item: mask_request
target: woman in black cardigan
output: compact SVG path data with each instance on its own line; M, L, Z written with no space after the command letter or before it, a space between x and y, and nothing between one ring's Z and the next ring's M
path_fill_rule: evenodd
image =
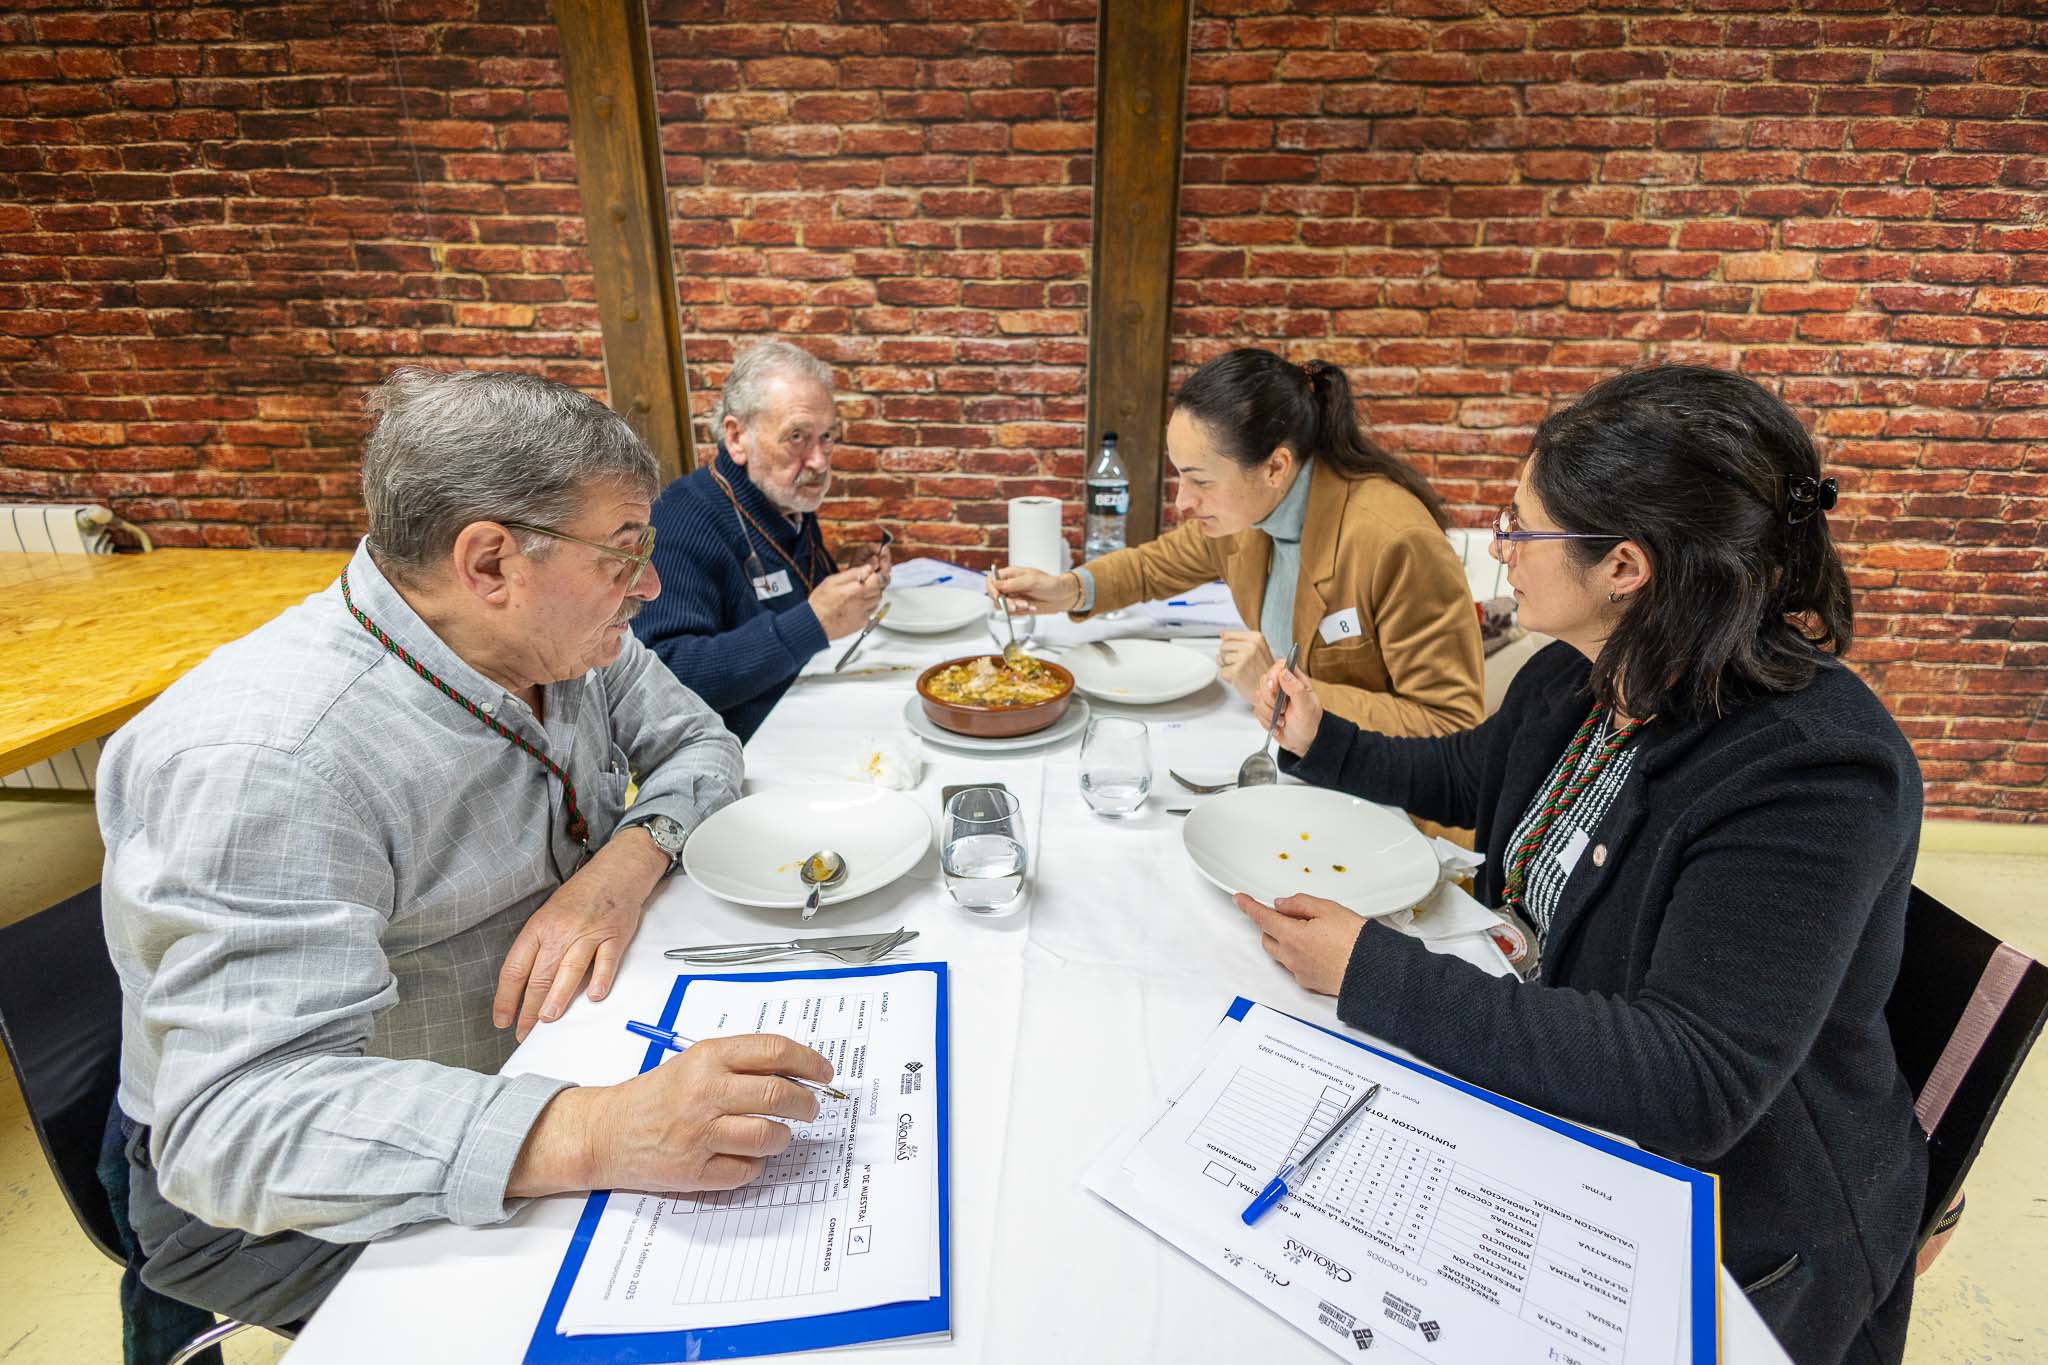
M1472 1081L1721 1175L1723 1260L1799 1365L1899 1361L1910 1307L1912 1252L1926 1186L1924 1139L1887 1033L1883 1009L1897 973L1921 813L1921 783L1913 753L1879 700L1835 658L1850 644L1850 592L1823 515L1836 496L1807 434L1781 402L1747 379L1704 367L1668 366L1617 375L1542 423L1495 539L1527 627L1558 638L1518 674L1499 713L1476 729L1450 738L1390 739L1321 712L1312 688L1274 668L1257 700L1265 721L1278 688L1290 698L1280 737L1296 775L1454 826L1473 826L1488 859L1476 889L1482 900L1512 909L1535 931L1541 962L1533 986L1493 977L1319 898L1237 899L1271 954L1309 988L1338 996L1339 1017Z

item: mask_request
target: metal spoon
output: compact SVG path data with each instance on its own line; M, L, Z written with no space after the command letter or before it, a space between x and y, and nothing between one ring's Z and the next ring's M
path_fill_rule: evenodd
M1006 664L1010 666L1018 666L1026 656L1024 649L1016 639L1012 615L1003 596L998 591L997 600L1002 609L1008 634L1008 643L1004 645L1002 653Z
M1270 753L1278 727L1284 716L1288 698L1284 691L1278 691L1270 724L1261 749L1245 759L1238 770L1237 781L1240 787L1276 784L1278 779L1277 765ZM1291 648L1284 665L1285 672L1293 673L1300 654L1300 645L1297 641Z
M812 889L803 908L802 919L809 920L818 912L822 892L836 887L846 879L847 871L845 860L836 852L829 850L819 850L805 859L799 869L800 880Z

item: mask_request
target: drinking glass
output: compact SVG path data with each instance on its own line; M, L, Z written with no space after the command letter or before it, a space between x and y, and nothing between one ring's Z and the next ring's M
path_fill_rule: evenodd
M1148 728L1142 721L1106 716L1090 720L1080 754L1080 788L1087 803L1096 814L1118 820L1140 809L1148 796L1152 777L1151 752Z
M1019 804L1015 796L1003 788L972 787L957 792L946 802L942 822L942 864L947 890L957 905L973 914L998 915L1014 907L1022 895L1027 858Z

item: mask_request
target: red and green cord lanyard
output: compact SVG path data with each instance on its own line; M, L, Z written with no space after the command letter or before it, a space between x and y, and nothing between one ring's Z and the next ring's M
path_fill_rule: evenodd
M1568 746L1558 777L1553 783L1536 820L1512 852L1505 883L1504 906L1520 912L1524 907L1527 866L1542 844L1548 831L1573 805L1645 722L1636 719L1614 729L1583 772L1573 775L1607 707L1596 703Z
M345 605L350 613L365 630L418 676L464 708L485 726L534 759L562 783L569 835L587 849L589 829L578 803L574 787L565 771L526 739L512 731L430 671L411 656L353 603L346 571L339 581Z

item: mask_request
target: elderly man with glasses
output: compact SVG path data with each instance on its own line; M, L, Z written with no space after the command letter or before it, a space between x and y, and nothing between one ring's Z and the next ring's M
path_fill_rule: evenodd
M744 740L750 737L808 660L832 640L858 631L878 605L889 576L885 543L868 546L843 570L823 542L816 512L829 486L838 427L830 371L821 361L789 343L771 340L741 353L726 379L714 418L719 444L713 461L670 485L653 508L652 519L662 534L654 562L668 584L666 593L634 622L635 633Z
M569 1008L579 990L605 996L649 896L698 822L738 794L742 767L736 740L627 630L662 587L649 562L657 464L621 418L585 395L533 376L400 370L375 392L362 470L369 534L336 584L210 657L115 736L99 769L106 935L125 993L118 1113L141 1282L168 1297L267 1326L303 1320L367 1241L417 1221L500 1222L527 1197L568 1190L728 1188L750 1180L790 1134L766 1116L810 1119L816 1103L787 1076L829 1079L825 1059L783 1037L717 1039L619 1086L581 1088L541 1075L496 1075L519 1039Z

